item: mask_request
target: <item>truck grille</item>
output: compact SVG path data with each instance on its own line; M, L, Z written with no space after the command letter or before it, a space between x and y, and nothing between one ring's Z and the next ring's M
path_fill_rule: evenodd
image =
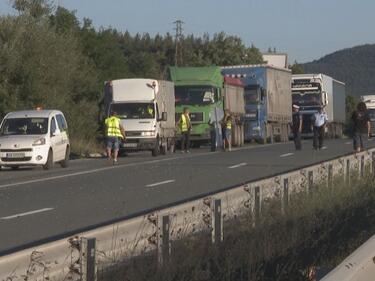
M140 132L134 131L127 131L125 132L126 136L133 137L141 136L141 132L139 131Z
M303 134L307 134L312 133L311 127L312 123L311 117L313 116L309 114L304 114L306 115L302 115L302 132Z

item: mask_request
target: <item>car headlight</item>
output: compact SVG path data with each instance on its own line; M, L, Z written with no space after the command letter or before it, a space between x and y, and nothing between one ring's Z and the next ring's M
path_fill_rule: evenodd
M155 131L145 131L141 133L141 136L155 136Z
M37 146L46 144L46 139L45 138L41 138L35 141L34 142L32 145L33 146Z

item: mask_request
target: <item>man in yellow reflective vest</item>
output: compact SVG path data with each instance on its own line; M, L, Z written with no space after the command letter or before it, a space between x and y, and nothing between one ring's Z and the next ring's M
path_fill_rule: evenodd
M232 117L227 109L226 111L225 109L224 116L221 122L222 128L223 143L223 147L224 151L225 151L227 147L229 151L231 151L231 147L232 121Z
M116 116L116 112L112 111L111 110L111 115L105 121L106 128L107 148L107 155L109 160L111 160L112 158L112 150L113 148L113 163L116 164L117 162L118 153L120 145L120 140L126 139L125 138L125 131L120 122L120 119Z
M178 125L181 132L181 152L184 153L184 152L189 153L190 145L190 140L191 122L189 114L191 114L190 113L188 108L184 108L183 113L183 115L182 113L179 122L178 120Z

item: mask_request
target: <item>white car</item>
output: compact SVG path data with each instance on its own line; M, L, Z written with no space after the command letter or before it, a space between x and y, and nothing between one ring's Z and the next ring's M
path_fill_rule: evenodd
M21 111L8 113L1 122L0 131L0 167L10 167L17 170L21 166L41 166L46 170L50 169L54 163L59 163L63 167L67 167L70 153L70 144L68 136L67 123L63 113L57 110L33 110L29 111Z

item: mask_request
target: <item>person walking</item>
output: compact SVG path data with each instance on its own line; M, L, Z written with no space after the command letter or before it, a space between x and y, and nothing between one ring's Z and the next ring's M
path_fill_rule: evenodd
M190 153L190 136L191 126L190 113L189 109L185 107L178 122L179 128L181 132L181 151L182 153L187 152L185 153Z
M293 134L293 138L296 150L301 150L302 148L301 138L302 128L302 116L300 112L299 111L299 106L297 105L293 105L293 110L291 128Z
M124 140L126 138L125 131L121 124L120 123L120 119L116 116L116 112L115 111L111 111L110 117L108 117L105 121L106 131L107 147L107 154L108 160L112 160L112 149L113 151L113 164L116 164L118 160L118 155L120 144L120 140Z
M322 149L323 145L323 141L325 132L325 127L327 123L328 119L327 115L324 111L322 106L321 106L318 111L314 114L312 118L313 130L313 147L315 150Z
M231 152L231 147L232 121L232 117L229 112L228 110L225 110L223 119L222 119L221 123L222 127L223 145L223 149L225 152L227 147L229 152L230 150Z
M365 103L363 102L359 102L357 106L357 109L353 112L352 116L353 126L353 147L355 152L358 152L363 151L364 147L364 141L365 139L370 137L370 131L371 127L370 118L367 111L367 107Z

